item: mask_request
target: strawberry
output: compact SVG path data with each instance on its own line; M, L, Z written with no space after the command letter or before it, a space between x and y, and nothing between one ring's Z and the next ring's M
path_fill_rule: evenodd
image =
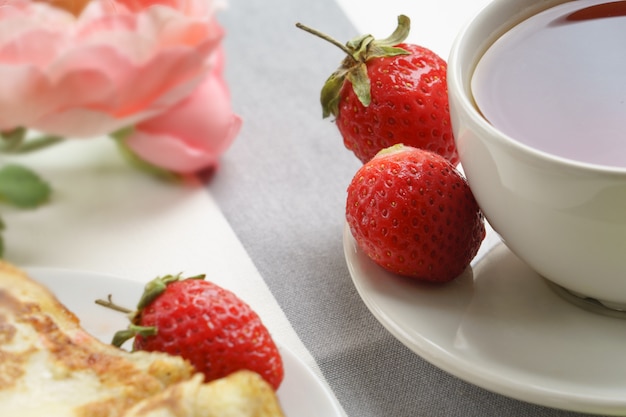
M327 80L322 90L321 97L324 118L333 115L344 142L345 147L350 150L364 163L371 159L381 149L400 143L438 153L457 166L459 159L452 132L448 103L447 80L447 63L433 51L419 45L402 43L408 36L410 28L410 19L402 14L398 19L398 27L390 37L378 41L370 35L358 37L343 45L331 38L307 27L300 27L325 39L340 47L347 55L340 66Z
M220 378L239 370L246 369L258 373L276 390L280 386L284 373L282 359L272 337L255 312L233 293L211 282L204 280L204 275L181 280L179 276L169 275L155 279L149 283L135 311L130 313L131 321L129 328L116 333L112 344L119 346L134 336L133 350L157 351L181 356L189 361L197 371L204 373L205 382ZM120 310L109 301L98 300L99 303Z
M422 281L441 282L451 281L462 273L476 254L485 236L484 218L465 179L448 160L433 152L401 145L396 145L381 151L358 170L349 185L346 206L346 219L357 245L377 264L389 271Z

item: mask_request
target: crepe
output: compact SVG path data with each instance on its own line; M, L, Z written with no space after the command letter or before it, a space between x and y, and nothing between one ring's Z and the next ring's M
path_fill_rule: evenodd
M0 416L74 417L283 417L277 397L269 385L257 373L241 371L230 376L210 383L203 383L203 375L195 373L193 367L180 357L159 353L129 352L101 342L81 328L79 319L70 311L46 288L30 278L22 271L7 263L0 262Z

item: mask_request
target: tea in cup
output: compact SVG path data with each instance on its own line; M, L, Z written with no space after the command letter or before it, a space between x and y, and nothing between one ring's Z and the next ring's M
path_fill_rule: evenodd
M488 221L512 252L550 282L576 296L615 310L626 310L626 44L626 1L578 0L493 0L458 35L448 59L448 81L451 117L461 163L471 188Z

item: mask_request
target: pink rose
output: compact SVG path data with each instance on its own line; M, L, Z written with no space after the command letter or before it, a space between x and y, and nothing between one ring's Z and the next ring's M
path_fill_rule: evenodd
M126 138L125 143L127 147L142 159L161 168L181 174L193 173L213 166L217 163L220 156L230 145L240 130L242 123L241 118L232 112L229 91L221 73L223 65L223 54L220 48L215 57L215 68L196 89L193 93L171 109L158 116L137 124L134 131Z
M107 134L159 114L190 94L205 77L212 65L209 58L220 43L224 32L214 17L215 3L210 0L91 0L78 16L48 3L25 0L11 0L1 3L0 12L0 131L24 127L62 136L83 137Z

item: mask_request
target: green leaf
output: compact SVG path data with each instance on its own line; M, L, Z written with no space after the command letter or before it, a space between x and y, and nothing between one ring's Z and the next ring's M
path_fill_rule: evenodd
M365 63L361 63L348 73L348 79L352 84L354 92L361 103L365 107L369 106L371 99L371 87L370 82L367 71L367 66Z
M51 193L51 187L34 172L28 168L18 165L11 164L0 168L0 200L21 208L34 208L44 203L48 200Z
M374 41L375 43L375 39L372 35L366 34L353 39L347 42L346 45L349 50L352 51L351 55L354 61L360 62L364 62L368 58L367 53L370 46Z
M154 326L141 326L130 324L128 328L123 330L117 331L114 335L111 344L117 347L121 347L126 341L131 339L138 335L143 337L154 336L158 334L158 329Z
M372 43L368 52L368 59L379 57L389 57L401 55L409 55L410 52L402 48L397 47L383 46L377 45L374 43Z
M345 69L339 69L332 74L327 80L322 88L320 97L323 113L323 119L331 115L336 116L338 112L338 106L341 89L346 78L347 72Z
M389 37L380 40L376 40L376 43L380 46L395 46L402 42L406 40L409 34L410 30L410 20L407 16L403 15L399 15L397 19L397 26L393 33Z
M111 343L113 346L120 347L128 340L132 339L135 335L135 332L129 329L125 329L116 332L113 337Z
M139 311L143 309L164 292L169 284L178 281L182 278L180 274L174 275L168 274L170 275L161 276L154 279L150 281L146 284L144 288L144 292L141 297L137 305L137 310Z

